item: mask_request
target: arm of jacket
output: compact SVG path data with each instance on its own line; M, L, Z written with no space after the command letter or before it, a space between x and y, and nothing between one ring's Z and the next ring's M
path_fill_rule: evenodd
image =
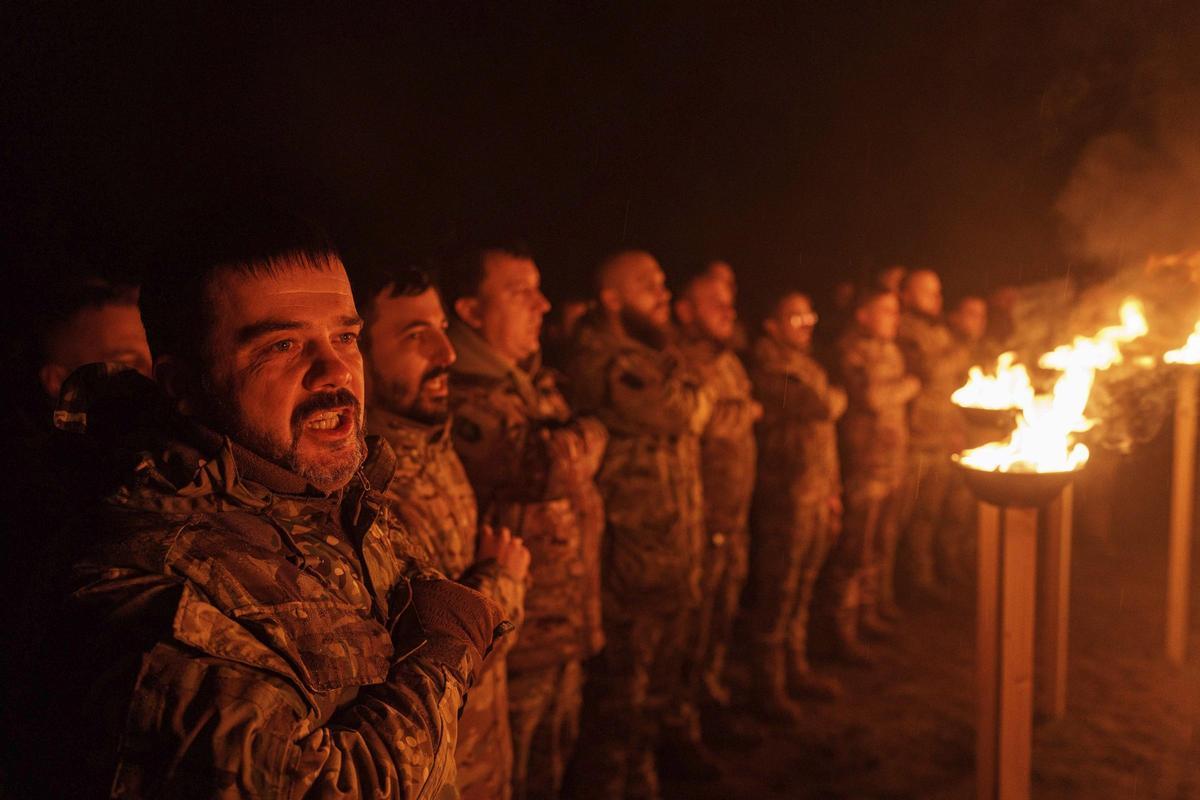
M845 409L845 399L841 390L827 385L821 390L816 382L802 374L760 366L755 370L754 383L756 393L765 410L773 416L801 421L818 420L835 421Z
M175 797L329 798L352 797L419 798L433 797L452 776L458 714L472 669L465 644L437 638L393 664L383 683L316 692L302 681L282 657L175 577L109 573L103 580L76 593L76 600L101 601L119 616L137 612L123 621L106 620L113 630L136 630L150 619L163 619L163 601L177 600L171 632L158 631L136 665L136 677L123 670L94 669L97 678L88 696L101 702L115 696L128 698L111 792L114 797L170 796ZM184 625L201 633L179 639Z
M498 604L502 610L505 618L512 623L516 630L496 643L494 647L497 654L502 655L512 648L519 636L524 616L525 582L516 580L498 566L496 559L487 559L473 563L460 577L459 582L483 594Z
M712 395L699 378L684 367L682 359L666 354L651 358L640 353L624 352L618 354L606 368L608 409L612 413L614 427L671 435L699 434L707 423L713 408Z
M920 392L920 382L913 376L892 368L885 359L868 357L860 350L852 350L844 354L842 366L848 394L853 398L858 398L870 411L877 413L908 402Z

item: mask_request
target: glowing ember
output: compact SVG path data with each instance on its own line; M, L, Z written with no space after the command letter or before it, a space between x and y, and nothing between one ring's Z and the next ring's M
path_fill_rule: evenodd
M1038 360L1041 366L1062 371L1051 393L1027 397L1020 403L1016 429L1007 441L990 443L961 453L960 462L971 468L988 471L1049 473L1071 471L1081 468L1089 458L1088 447L1073 440L1075 435L1089 429L1093 423L1084 415L1097 370L1108 368L1122 361L1120 345L1145 335L1149 330L1139 301L1131 299L1124 302L1120 310L1121 324L1104 328L1092 337L1076 337L1072 344L1060 346Z
M1164 362L1171 364L1200 364L1200 322L1197 322L1194 329L1183 347L1166 352L1163 357Z
M978 366L972 366L969 371L968 381L951 395L952 402L960 407L999 410L1023 408L1033 404L1034 392L1026 366L1018 364L1014 365L1017 356L1013 351L1000 354L993 375L988 375Z

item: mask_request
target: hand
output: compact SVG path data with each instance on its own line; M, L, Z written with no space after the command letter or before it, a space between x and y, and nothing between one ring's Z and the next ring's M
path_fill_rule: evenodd
M763 413L763 407L761 403L756 400L751 400L749 407L750 421L755 422L761 420Z
M443 579L419 579L411 582L411 602L420 624L423 635L430 639L429 651L434 654L442 652L448 640L469 645L473 664L473 674L477 674L484 658L491 649L496 636L511 630L511 625L505 622L500 607L482 594L459 583Z
M494 559L501 570L519 583L524 581L527 574L530 561L530 554L520 537L512 535L508 528L502 526L497 533L490 525L483 525L480 530L476 556L476 561Z
M828 497L828 507L830 514L830 531L834 536L839 535L842 529L842 525L844 509L842 500L840 496L835 494Z
M848 397L846 392L843 388L836 386L831 386L828 391L827 398L827 402L830 420L837 420L843 415L847 408L848 404Z

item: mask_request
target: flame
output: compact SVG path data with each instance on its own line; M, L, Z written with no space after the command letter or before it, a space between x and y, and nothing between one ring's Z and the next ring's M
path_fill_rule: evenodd
M952 402L961 407L997 410L1023 408L1033 402L1034 392L1026 366L1016 363L1016 352L1005 352L998 357L993 375L985 374L980 366L972 366L969 371L967 383L955 391L951 397Z
M1143 336L1149 331L1141 303L1134 299L1127 299L1120 308L1121 324L1104 328L1092 337L1077 336L1071 344L1058 347L1038 359L1041 366L1062 372L1050 393L1026 396L1020 403L1016 429L1007 441L990 443L961 453L960 463L973 468L988 471L1045 473L1071 471L1082 468L1090 454L1086 445L1073 441L1076 434L1086 431L1094 425L1085 413L1097 370L1106 369L1122 361L1120 346Z
M1164 362L1170 364L1200 364L1200 322L1197 322L1183 347L1166 352L1163 357Z

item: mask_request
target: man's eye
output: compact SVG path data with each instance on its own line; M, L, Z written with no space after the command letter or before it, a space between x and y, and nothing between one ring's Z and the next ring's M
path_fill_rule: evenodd
M351 332L346 332L339 335L339 341L343 344L349 345L355 343L358 338L358 334Z
M292 340L281 340L283 341L276 342L271 345L270 349L274 352L284 353L289 352L294 348L295 344Z

